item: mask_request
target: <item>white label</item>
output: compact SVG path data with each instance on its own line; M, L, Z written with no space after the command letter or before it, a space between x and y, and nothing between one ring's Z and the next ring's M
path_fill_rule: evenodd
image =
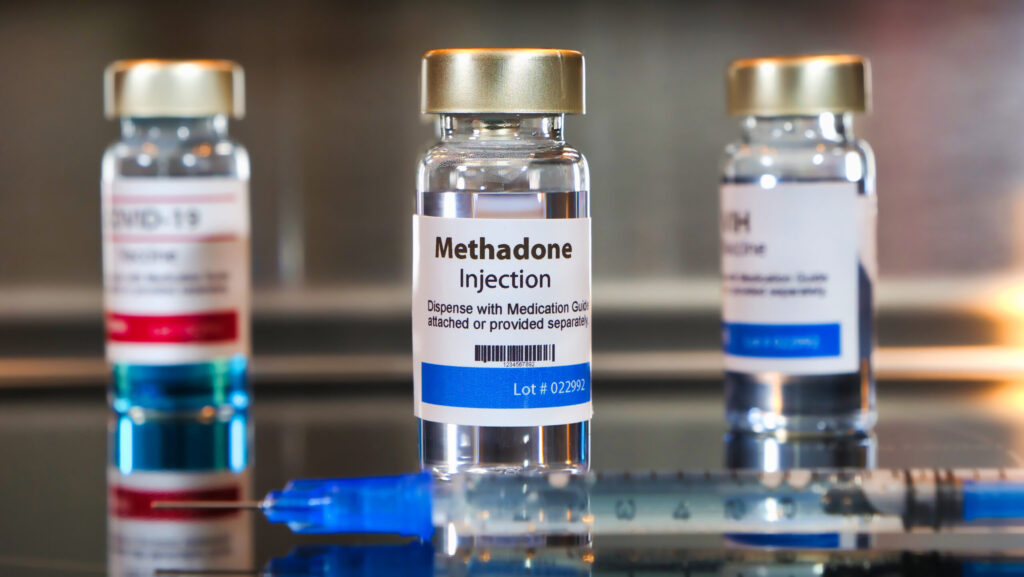
M856 183L783 183L768 191L755 184L728 184L721 187L721 215L723 302L723 346L726 371L745 372L777 371L792 374L833 374L857 372L859 365L859 268L863 265L869 279L874 275L874 241L875 197L859 195Z
M108 361L115 363L173 364L197 362L249 353L250 246L248 181L229 178L136 178L104 181L102 198L105 305Z
M251 568L253 551L252 518L244 512L225 510L158 510L151 507L152 501L221 500L247 500L249 496L249 473L140 471L125 475L115 468L108 470L108 548L109 574L117 577L152 576L156 570L237 570Z
M413 349L416 416L425 420L452 424L486 426L546 426L580 422L591 419L591 288L590 219L486 219L413 216Z

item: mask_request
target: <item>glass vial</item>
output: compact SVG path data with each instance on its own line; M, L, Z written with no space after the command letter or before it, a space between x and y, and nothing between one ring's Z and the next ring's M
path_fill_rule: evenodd
M582 53L565 50L505 49L462 49L427 51L422 62L422 112L439 115L440 139L419 162L413 238L413 348L416 415L419 419L420 465L441 476L464 471L585 471L590 466L591 360L589 171L583 155L563 140L564 114L584 113L584 61Z
M866 59L848 54L739 60L729 65L727 89L729 114L741 118L742 138L727 147L722 164L721 205L722 322L727 420L736 429L758 432L779 430L842 433L870 430L876 418L873 368L876 201L873 154L867 144L853 136L853 113L866 111L869 104L869 68Z
M245 149L228 136L228 117L240 118L244 115L243 70L234 62L143 60L113 62L105 72L105 116L120 119L122 137L105 151L102 166L102 219L107 358L111 368L110 400L115 410L187 412L213 409L242 409L248 406L247 361L250 351L249 304L250 300L249 159Z

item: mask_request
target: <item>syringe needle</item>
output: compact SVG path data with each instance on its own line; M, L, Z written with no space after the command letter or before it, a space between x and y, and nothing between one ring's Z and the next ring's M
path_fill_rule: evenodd
M205 509L228 510L259 510L262 506L262 501L154 501L151 506L154 509L168 510L183 509Z

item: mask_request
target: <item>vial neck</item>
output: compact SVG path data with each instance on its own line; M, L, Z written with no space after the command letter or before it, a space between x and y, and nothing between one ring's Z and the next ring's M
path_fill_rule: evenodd
M122 137L127 140L159 141L163 142L174 141L214 140L226 138L228 134L228 121L226 115L214 115L216 116L183 118L173 117L141 118L135 117L126 117L121 119L121 125Z
M532 115L523 115L515 114L493 115L444 114L439 118L442 140L497 141L527 142L534 141L563 141L564 114Z
M749 116L741 120L743 142L781 145L820 142L846 142L854 139L853 128L853 115L849 113L824 113L816 115L801 115L765 117Z

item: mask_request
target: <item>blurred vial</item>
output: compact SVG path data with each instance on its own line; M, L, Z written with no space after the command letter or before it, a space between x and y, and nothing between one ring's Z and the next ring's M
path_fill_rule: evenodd
M228 116L240 118L244 115L243 70L229 61L115 61L105 72L105 116L120 119L122 138L105 151L102 166L103 249L107 355L111 368L110 400L114 409L122 413L132 410L187 412L207 409L244 409L249 403L247 372L250 338L249 158L244 148L228 137Z
M583 155L563 140L564 114L584 113L584 58L578 51L561 50L505 49L430 50L422 62L422 112L439 115L440 140L420 160L417 183L417 213L414 217L413 334L415 413L419 419L421 465L439 475L465 471L547 470L580 471L588 470L591 409L591 371L589 170Z
M840 433L869 430L875 422L875 399L872 354L874 343L873 296L876 271L876 204L873 154L867 144L853 136L853 113L866 111L870 102L868 61L858 56L829 55L750 59L732 62L728 70L728 111L741 119L742 138L727 147L722 164L721 204L722 326L725 373L725 403L728 422L736 429L758 432L780 430Z

